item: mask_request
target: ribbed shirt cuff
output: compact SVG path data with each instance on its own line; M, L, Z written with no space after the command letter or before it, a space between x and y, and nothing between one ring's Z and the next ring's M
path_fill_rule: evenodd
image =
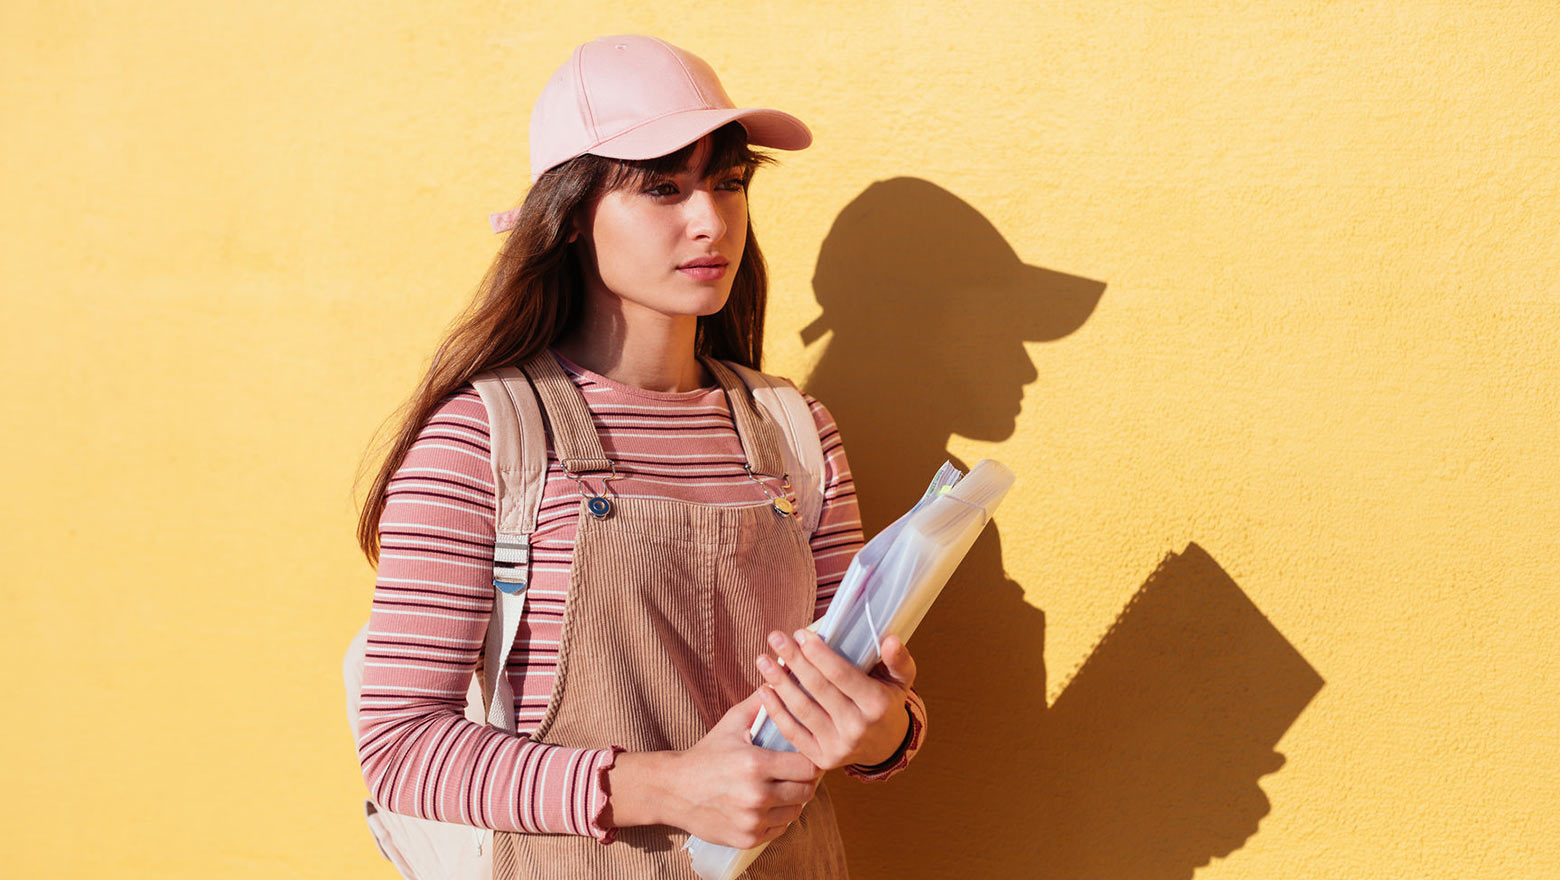
M611 844L615 839L616 828L607 824L606 816L610 800L610 791L607 783L608 771L614 767L616 756L627 749L616 745L600 750L590 773L591 787L589 794L588 821L587 833L603 845Z

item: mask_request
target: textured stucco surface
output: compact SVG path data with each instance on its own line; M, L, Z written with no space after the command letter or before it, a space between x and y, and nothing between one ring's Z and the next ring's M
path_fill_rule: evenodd
M856 877L1076 877L1216 878L1540 878L1560 875L1556 615L1560 613L1560 145L1560 7L1544 2L998 4L963 4L425 3L7 3L3 23L5 321L6 593L6 874L19 877L390 877L353 808L360 789L337 683L340 652L366 611L372 576L353 547L353 474L369 436L401 398L497 247L485 214L517 204L526 179L525 118L539 84L575 43L604 32L655 32L709 59L736 100L794 111L814 128L816 145L759 177L752 208L773 276L767 367L803 378L836 411L859 472L868 528L880 526L946 454L1004 459L1021 477L993 528L913 643L932 711L928 747L910 774L877 789L837 784Z

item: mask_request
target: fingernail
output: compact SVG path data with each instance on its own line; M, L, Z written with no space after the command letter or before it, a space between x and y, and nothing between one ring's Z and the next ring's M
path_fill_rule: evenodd
M806 630L800 629L794 632L795 641L800 645L805 643L807 636Z
M780 633L776 632L777 633L771 633L768 639L770 645L777 650L784 648L786 640Z
M771 664L770 660L767 657L761 656L756 659L756 663L759 668L766 671L770 668Z

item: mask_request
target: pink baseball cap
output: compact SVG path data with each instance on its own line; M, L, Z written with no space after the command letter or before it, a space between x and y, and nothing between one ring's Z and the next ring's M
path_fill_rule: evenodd
M734 119L741 122L752 145L797 151L810 145L813 135L797 117L774 109L737 108L725 92L712 68L699 57L657 38L632 34L601 37L576 47L570 59L553 73L537 100L530 121L531 182L535 183L546 170L586 153L616 159L648 159L672 153ZM519 208L489 216L495 233L514 227Z

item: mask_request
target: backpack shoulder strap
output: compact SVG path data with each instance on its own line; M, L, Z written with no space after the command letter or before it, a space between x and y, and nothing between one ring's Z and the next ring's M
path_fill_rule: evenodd
M480 374L471 380L488 413L495 491L494 605L486 635L482 689L488 723L513 734L516 730L512 691L504 670L517 633L529 579L530 563L530 537L535 530L546 474L546 448L543 422L534 388L521 370L510 365Z
M721 361L740 377L762 409L779 425L786 438L783 454L797 492L799 519L809 536L817 529L822 509L825 473L825 466L821 441L810 408L799 390L790 381L729 361Z

